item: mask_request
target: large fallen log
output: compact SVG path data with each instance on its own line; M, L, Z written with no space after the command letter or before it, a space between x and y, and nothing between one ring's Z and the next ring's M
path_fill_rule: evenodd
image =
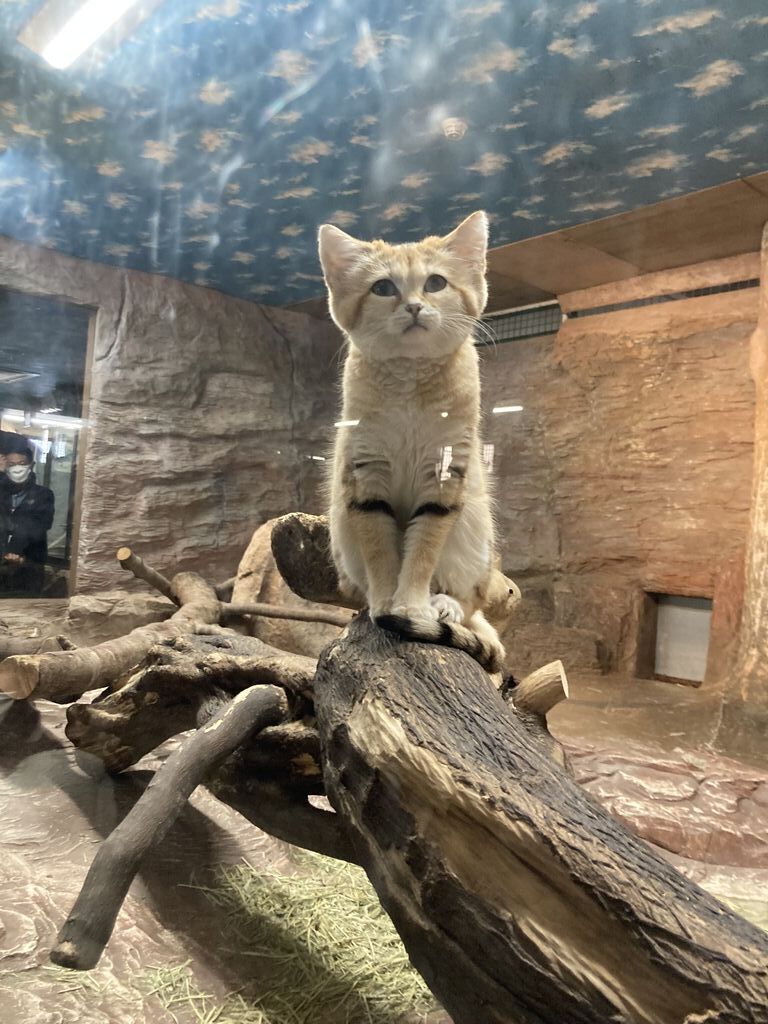
M320 658L315 686L315 705L324 754L323 771L328 794L384 906L396 926L415 965L457 1024L743 1024L768 1020L768 937L699 889L606 814L574 784L529 733L525 715L517 716L478 666L458 652L406 643L384 633L362 616Z

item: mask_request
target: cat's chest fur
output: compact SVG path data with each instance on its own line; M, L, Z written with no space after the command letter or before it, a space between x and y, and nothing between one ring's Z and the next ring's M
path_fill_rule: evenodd
M353 473L356 466L380 466L381 483L398 518L408 518L424 493L440 476L457 446L471 444L476 434L479 387L476 353L470 348L465 353L458 353L446 365L435 367L432 373L409 377L408 366L371 366L351 353L345 370L343 419L356 425L341 428L334 461Z

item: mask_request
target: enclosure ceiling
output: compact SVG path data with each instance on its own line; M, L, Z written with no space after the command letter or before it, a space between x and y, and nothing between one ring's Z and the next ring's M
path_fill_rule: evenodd
M649 206L493 249L489 255L489 312L543 302L565 294L640 275L758 251L763 227L768 221L768 172L763 173ZM292 307L317 316L326 316L326 300L320 296Z
M676 0L588 0L490 0L376 4L369 0L163 0L121 40L88 53L66 70L55 70L16 40L43 0L4 0L0 5L0 233L92 260L197 281L236 296L286 305L316 296L322 289L314 242L318 224L329 220L361 236L406 240L448 229L478 206L489 210L495 247L568 230L569 258L583 274L598 259L610 274L627 274L638 262L637 236L624 248L577 226L768 170L765 118L768 97L765 0L706 4ZM494 258L494 296L502 306L552 293L569 261L544 249L534 278L525 273L513 244L508 256Z

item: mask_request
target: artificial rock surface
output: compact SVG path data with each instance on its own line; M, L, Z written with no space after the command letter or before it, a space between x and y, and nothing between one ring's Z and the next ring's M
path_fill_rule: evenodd
M94 592L128 586L114 558L116 548L127 544L166 574L195 569L214 582L232 575L256 525L293 508L318 509L323 464L311 456L324 454L336 408L336 352L341 341L333 324L295 313L230 298L214 290L180 283L174 279L108 267L0 238L0 286L56 297L96 310L87 410L88 430L77 563L77 592Z
M503 569L526 591L526 579L549 579L547 601L556 625L592 632L600 639L600 664L633 674L637 652L640 605L644 591L714 597L717 604L719 586L727 587L743 549L750 505L754 430L754 388L749 371L749 339L757 318L758 288L754 288L567 320L556 335L518 341L482 350L486 407L519 403L522 413L487 416L484 439L494 446L497 506ZM741 595L727 593L731 617L738 620ZM723 632L711 647L713 659L732 633ZM551 656L569 659L569 649L553 650Z

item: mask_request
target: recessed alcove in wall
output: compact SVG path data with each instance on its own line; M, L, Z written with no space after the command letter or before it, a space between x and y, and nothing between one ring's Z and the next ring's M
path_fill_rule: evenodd
M646 592L641 611L637 661L637 677L651 678L697 686L704 680L707 661L712 610L712 600L706 597L674 594Z

